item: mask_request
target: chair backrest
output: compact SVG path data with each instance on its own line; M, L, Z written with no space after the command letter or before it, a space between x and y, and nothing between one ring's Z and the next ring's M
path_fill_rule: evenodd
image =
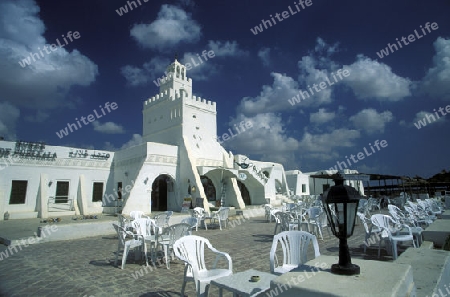
M131 211L130 213L130 217L134 220L140 218L144 215L144 212L142 211Z
M368 224L368 220L364 214L365 213L359 212L357 212L357 214L360 220L363 224L365 229L366 234L369 234L370 232L370 230Z
M288 231L289 229L290 218L290 214L288 213L284 213L280 211L275 214L276 219L278 224L280 224L281 228L281 231Z
M308 211L308 215L310 219L314 219L318 218L318 217L321 213L322 212L322 208L317 206L312 206L314 207L310 207Z
M221 221L227 220L229 215L229 208L227 207L221 207L218 212L218 216Z
M191 226L191 228L196 226L198 223L198 219L195 217L189 217L184 219L180 222L183 223L187 224Z
M173 249L176 257L183 261L189 265L193 275L194 279L197 280L200 273L207 270L204 254L205 254L205 246L212 250L214 250L208 239L199 236L193 235L188 235L182 237L173 244Z
M393 205L388 205L388 208L389 212L394 219L399 222L401 222L404 218L404 217L401 211L397 206Z
M173 243L182 237L190 234L191 226L191 225L184 223L178 223L180 224L175 224L169 227L167 227L171 230L169 231L170 239L170 244L173 245Z
M147 236L151 235L151 230L155 231L155 221L151 219L147 218L140 218L133 221L132 222L132 226L135 230L138 235Z
M118 214L118 226L126 228L125 227L125 226L128 222L128 219L124 216L122 214Z
M391 238L392 237L390 225L391 222L394 222L390 216L381 214L373 214L371 218L372 224L378 227L382 230L381 235L381 237L387 237Z
M313 244L315 258L316 257L320 256L319 245L316 236L307 232L303 231L284 231L274 236L273 242L270 253L270 258L271 272L274 273L276 252L279 243L280 244L283 252L283 265L287 264L298 265L302 264L307 262L307 255L310 242Z
M128 231L127 231L122 227L118 225L115 223L112 224L117 233L119 240L120 246L124 247L125 245L125 240L127 235L132 235L132 233Z

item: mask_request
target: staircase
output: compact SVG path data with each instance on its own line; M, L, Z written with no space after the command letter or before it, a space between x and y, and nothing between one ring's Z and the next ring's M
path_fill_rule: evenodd
M226 192L226 183L223 183L222 181L222 187L221 198L220 202L221 200L221 206L224 206L225 202Z

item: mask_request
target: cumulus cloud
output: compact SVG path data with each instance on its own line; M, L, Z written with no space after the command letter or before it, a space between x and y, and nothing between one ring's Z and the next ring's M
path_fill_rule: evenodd
M112 122L106 122L102 124L97 121L95 121L93 122L94 130L101 133L110 134L121 134L125 133L125 132L124 128L120 125L116 124Z
M355 115L350 117L349 121L350 120L356 128L360 128L365 131L369 134L372 134L378 132L384 132L385 127L387 123L391 122L394 118L392 112L388 111L383 112L379 113L374 109L370 108L368 109L361 110L361 111Z
M149 24L135 24L130 31L130 35L143 47L162 51L163 50L172 47L181 43L195 43L200 39L201 33L201 27L186 11L176 6L165 4L161 6L161 7L156 20Z
M203 62L201 63L196 55L199 54L200 56L200 53L189 52L185 52L181 61L185 66L187 62L191 64L191 69L187 70L187 76L197 81L204 81L208 80L213 76L219 73L219 67L211 61ZM191 61L195 61L195 63Z
M246 154L256 154L260 156L262 160L268 160L283 163L295 162L294 153L298 148L298 141L287 135L284 125L280 116L273 113L263 113L252 116L247 116L239 114L229 122L231 128L235 123L238 127L241 121L252 123L252 127L247 129L234 138L223 143L224 147Z
M260 95L255 97L244 97L241 101L238 107L238 111L248 115L267 112L275 112L289 109L293 109L287 100L298 94L298 83L292 78L284 74L276 73L271 73L271 75L274 79L272 86L266 85L263 86Z
M16 129L16 125L20 115L20 110L14 106L7 102L0 102L0 136L5 138L7 140L16 140L16 135L15 131Z
M450 39L445 39L440 37L434 42L434 46L436 53L433 59L433 67L429 69L426 75L422 81L422 90L432 96L440 98L447 100L450 100L450 83L449 85L450 77Z
M353 91L356 97L360 99L375 99L381 101L398 101L411 95L412 82L407 78L400 77L393 73L391 67L385 64L380 63L362 55L358 55L355 63L342 67L350 72L349 76L343 79L343 83L347 84Z
M272 49L265 47L264 47L259 50L257 55L261 60L264 66L269 66L270 64L270 50Z
M24 106L28 108L44 110L57 108L63 104L68 105L73 104L67 97L71 87L75 85L87 86L93 82L98 73L98 67L92 61L77 50L69 52L64 48L57 47L55 51L45 51L43 47L57 43L56 40L48 40L44 39L45 26L38 14L41 8L32 0L25 0L11 1L7 0L0 2L0 52L0 60L2 64L0 71L0 97L19 106ZM72 42L76 46L77 39ZM32 84L33 88L25 87ZM30 53L36 54L31 58ZM39 55L41 50L43 54Z
M242 56L246 56L250 53L239 48L238 42L234 41L224 41L226 42L209 40L208 45L209 49L214 51L216 57L224 57L229 56L233 57Z
M130 65L126 65L121 68L121 73L125 78L128 86L140 86L145 85L151 81L163 77L167 67L172 62L168 59L160 56L156 56L149 61L143 64L142 67L138 67Z
M310 122L313 123L318 124L322 124L330 121L334 119L335 117L335 112L325 112L327 111L323 108L320 108L318 112L310 114Z

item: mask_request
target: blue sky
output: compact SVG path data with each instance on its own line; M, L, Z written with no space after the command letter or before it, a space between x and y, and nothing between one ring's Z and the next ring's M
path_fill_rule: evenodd
M133 9L124 0L80 0L76 1L38 0L0 0L0 135L9 140L44 141L48 144L100 149L115 150L140 143L142 131L142 102L159 91L153 81L162 76L177 52L182 63L206 50L213 50L216 56L189 71L195 95L217 102L218 137L242 120L251 121L254 127L223 143L227 149L259 160L280 162L288 169L299 169L306 172L330 168L341 162L347 162L348 167L363 172L429 177L443 169L449 169L450 115L444 115L446 106L450 104L450 26L448 1L332 1L312 1L302 5L296 1L205 1L184 0L161 2L140 0ZM99 111L107 102L116 102L117 108L108 112L61 138L55 134L82 117ZM293 105L288 101L307 89L312 88L311 97ZM319 84L346 69L349 75L319 88ZM350 156L369 150L372 146L376 152L351 162ZM376 140L385 140L388 145L378 150L373 146ZM257 34L252 33L266 20L266 28ZM392 48L387 56L379 57L389 44ZM31 64L23 67L18 62L28 58ZM68 31L79 38L67 39ZM43 46L57 44L53 51ZM421 119L427 126L415 127ZM276 22L269 26L270 14ZM127 7L128 12L119 11L121 7Z

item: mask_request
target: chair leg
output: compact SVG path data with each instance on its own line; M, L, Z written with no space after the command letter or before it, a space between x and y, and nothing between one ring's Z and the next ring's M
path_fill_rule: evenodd
M181 292L181 296L183 297L186 295L184 294L187 281L184 279L183 282Z
M378 254L378 258L380 258L380 256L381 244L383 239L381 238L380 237L379 245Z
M393 241L391 242L392 246L393 259L396 260L397 258L397 241Z
M122 264L121 269L125 269L124 268L126 261L128 253L130 248L129 245L125 245L124 248L122 259Z

